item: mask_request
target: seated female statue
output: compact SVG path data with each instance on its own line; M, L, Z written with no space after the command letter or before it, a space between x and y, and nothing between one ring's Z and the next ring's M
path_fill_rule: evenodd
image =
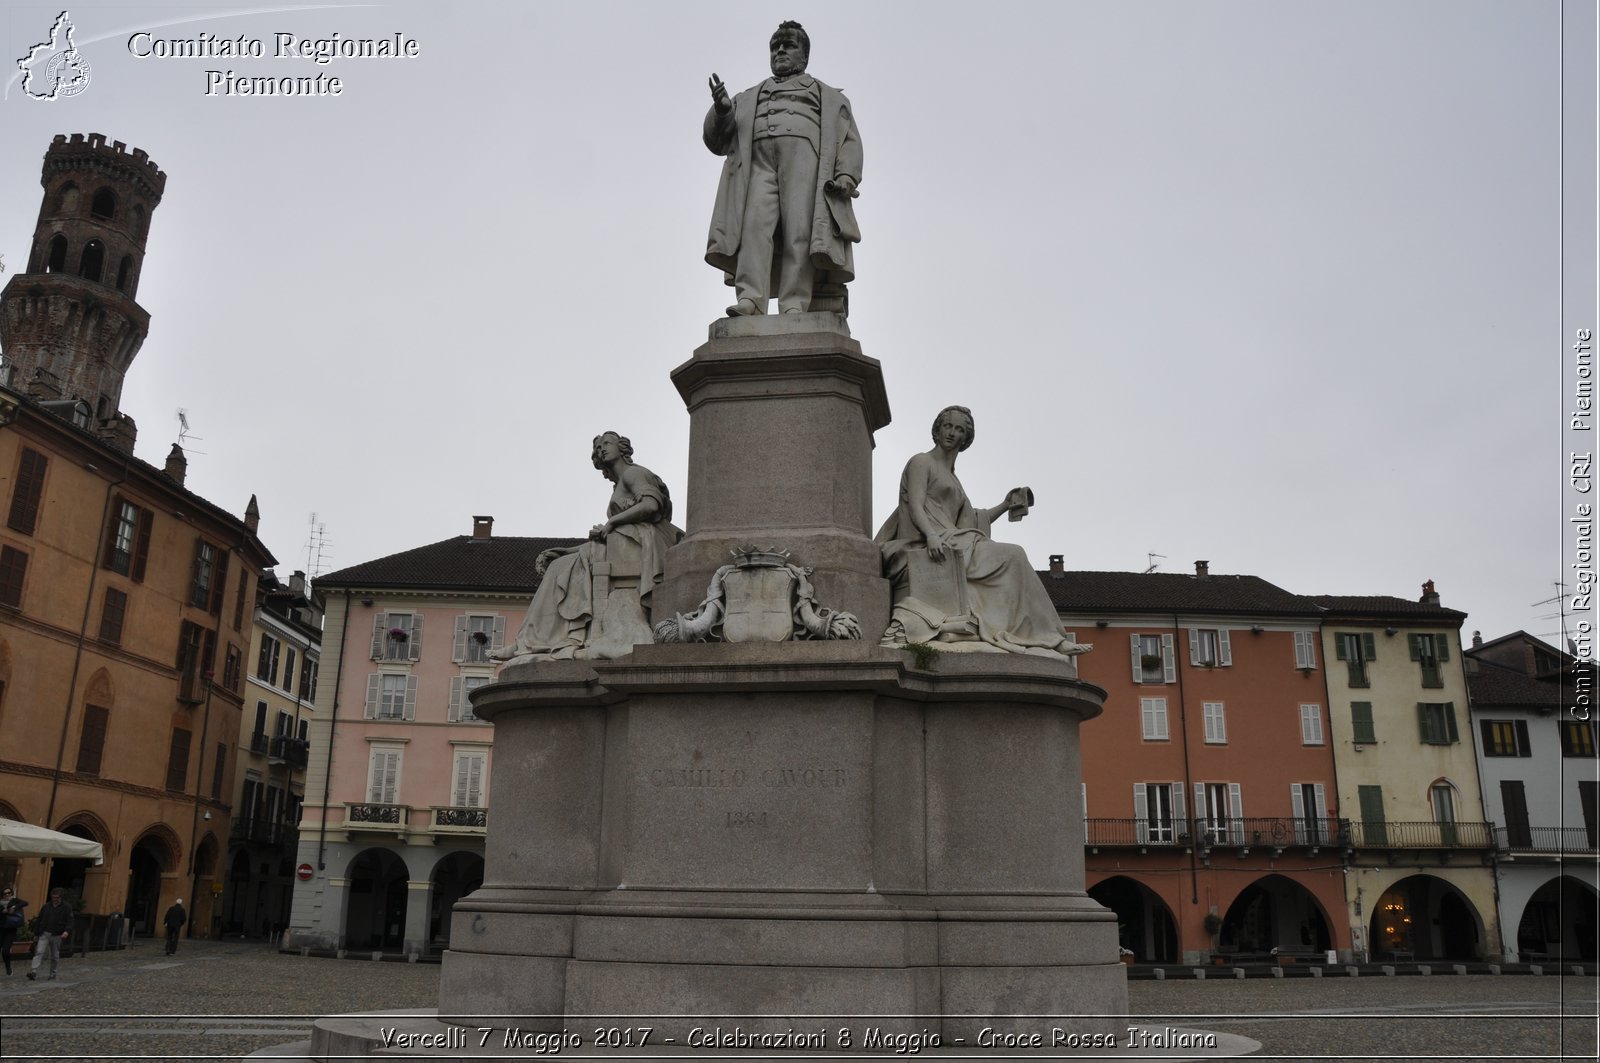
M648 613L651 594L661 579L665 551L681 538L682 532L671 524L672 507L667 485L647 468L633 463L631 441L610 430L593 439L592 464L615 484L604 521L590 529L587 543L544 551L536 562L542 577L516 642L495 655L504 660L611 659L629 654L635 645L653 642Z
M1027 488L1014 488L1000 505L980 510L973 506L954 470L958 454L970 447L976 433L971 411L958 405L942 409L933 425L933 448L910 458L901 477L898 506L877 536L893 598L892 615L881 644L937 643L941 649L1071 656L1092 648L1068 640L1046 590L1021 547L993 542L989 535L992 522L1007 511L1019 520L1032 500Z

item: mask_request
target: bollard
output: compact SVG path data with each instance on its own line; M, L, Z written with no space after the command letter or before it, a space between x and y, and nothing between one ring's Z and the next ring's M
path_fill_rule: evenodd
M1542 965L1533 964L1529 964L1529 973L1533 975L1543 975L1544 971Z
M310 950L310 946L301 946L300 951L300 955L303 957L308 957Z
M1396 975L1396 968L1392 965L1382 965L1381 970L1383 975L1386 976L1392 977Z
M347 950L341 948L336 950L336 958L341 960L346 958L347 954Z
M1488 964L1489 974L1496 975L1501 975L1501 968L1499 964Z
M420 954L414 951L407 954L407 962L414 964L419 962Z
M371 952L370 957L372 961L377 962L382 961L383 954L381 950L375 950Z
M1432 974L1432 969L1431 965L1419 964L1417 966L1417 970L1420 975L1429 976Z
M1285 977L1284 967L1280 966L1274 966L1270 969L1272 977L1280 979Z
M1360 973L1359 967L1354 965L1348 965L1346 968L1346 972L1349 977L1359 977Z
M1462 964L1453 964L1453 972L1457 975L1465 975L1468 973L1466 965Z
M1166 980L1166 972L1164 968L1158 968L1160 967L1154 969L1153 975L1156 980Z
M1204 968L1197 967L1192 969L1196 980L1204 980L1206 977L1206 972Z
M1236 967L1232 969L1233 977L1237 980L1243 980L1246 976L1245 969Z
M1571 974L1582 977L1585 972L1585 968L1581 965L1577 965L1575 964L1570 967Z
M1314 966L1309 968L1310 975L1314 978L1322 978L1324 975L1324 969L1321 967L1316 967Z

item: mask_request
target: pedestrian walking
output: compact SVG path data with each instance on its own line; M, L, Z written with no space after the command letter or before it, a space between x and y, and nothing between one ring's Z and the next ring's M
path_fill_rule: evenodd
M182 900L178 899L167 911L164 917L164 923L166 930L166 955L175 955L177 949L179 933L187 921L187 915L184 909Z
M63 898L63 890L58 887L50 891L48 902L42 907L36 918L36 935L34 951L27 977L34 981L45 958L49 957L48 980L54 980L57 976L57 969L63 941L70 936L73 911Z
M0 957L3 957L5 976L13 975L11 956L11 950L18 932L25 924L26 918L24 912L27 902L17 898L12 887L7 886L0 890Z

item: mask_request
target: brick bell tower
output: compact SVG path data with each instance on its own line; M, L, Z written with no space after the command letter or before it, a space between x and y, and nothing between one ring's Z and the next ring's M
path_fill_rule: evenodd
M56 135L44 158L41 181L44 192L26 272L15 275L0 294L0 351L11 370L10 386L44 402L71 401L87 403L94 432L107 441L131 452L134 441L134 421L118 412L123 378L148 333L149 314L135 301L151 216L162 198L166 176L139 148L129 152L122 142L107 143L102 133Z

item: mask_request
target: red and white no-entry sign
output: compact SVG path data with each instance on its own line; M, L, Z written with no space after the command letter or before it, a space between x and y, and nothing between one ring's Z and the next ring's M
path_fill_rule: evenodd
M309 881L313 878L314 870L311 864L307 863L303 863L297 866L297 876L302 881Z

